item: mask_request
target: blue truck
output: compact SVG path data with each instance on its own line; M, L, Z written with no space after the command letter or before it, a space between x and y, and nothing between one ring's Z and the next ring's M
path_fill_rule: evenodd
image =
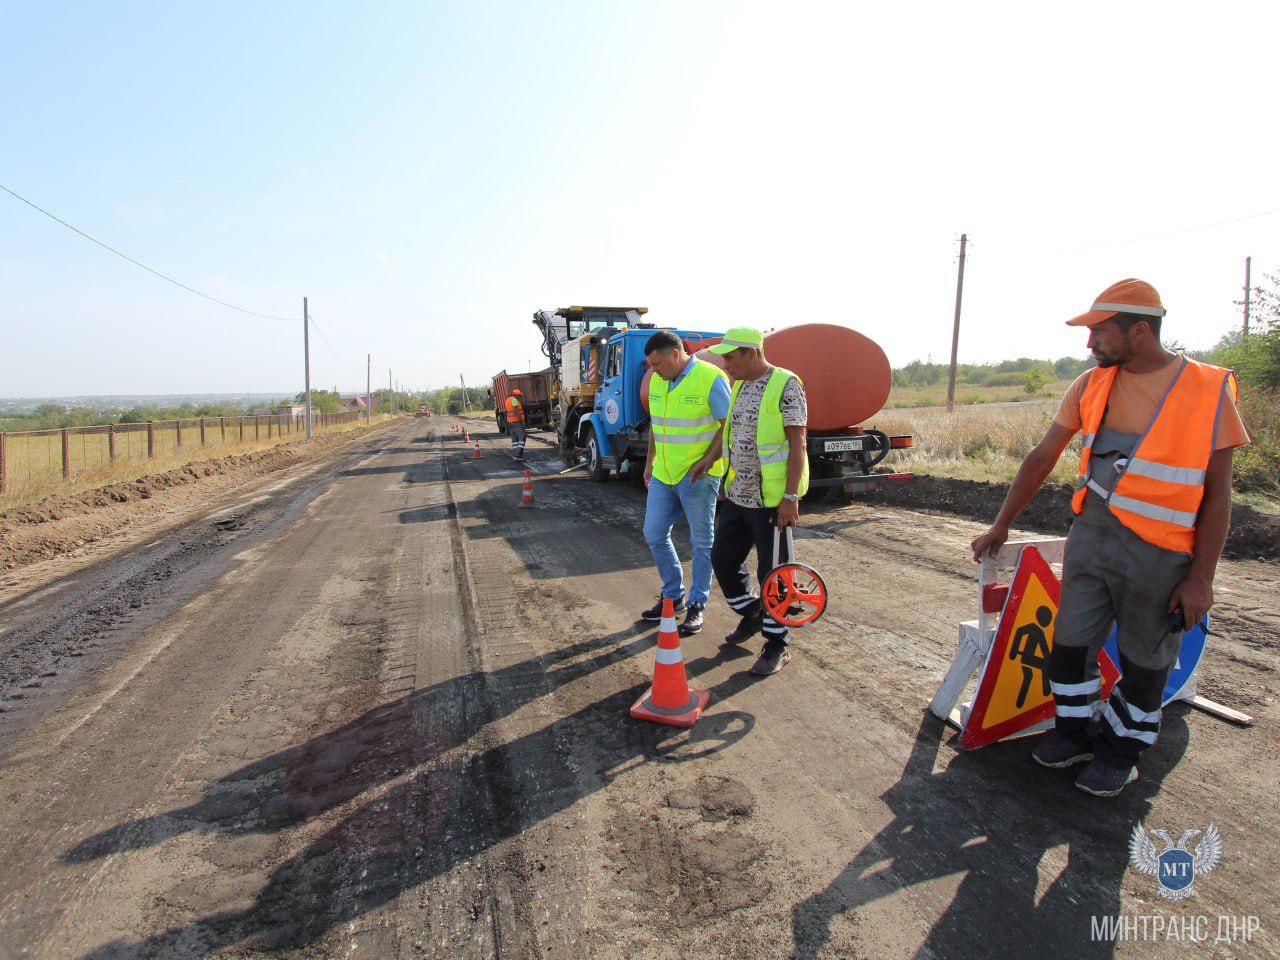
M580 418L577 427L577 446L584 451L589 478L598 482L608 480L613 470L635 477L642 473L649 443L649 414L642 404L641 387L646 371L645 345L656 329L647 326L615 333L603 344L599 385L595 393L593 411ZM677 330L672 331L694 349L703 341L718 341L722 334L718 332Z

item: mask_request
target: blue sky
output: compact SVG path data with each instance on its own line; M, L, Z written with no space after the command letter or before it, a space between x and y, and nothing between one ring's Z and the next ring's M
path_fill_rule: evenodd
M1078 5L1068 14L1020 5L873 7L846 3L495 3L6 5L0 49L0 182L112 245L186 283L257 312L296 318L305 294L324 339L313 337L313 383L350 390L363 385L365 353L373 353L374 379L427 387L540 363L531 311L584 302L648 305L656 322L715 328L745 322L767 327L816 320L848 324L881 341L894 363L948 353L957 235L972 234L962 360L1083 353L1079 337L1059 324L1115 279L1142 275L1163 290L1175 338L1206 346L1234 323L1244 255L1253 254L1256 274L1280 268L1280 217L1273 215L1151 240L1078 250L1280 209L1273 169L1280 136L1262 120L1272 94L1270 39L1280 22L1273 5L1219 5L1186 19L1159 5ZM298 389L301 377L300 323L256 319L215 306L137 270L0 193L0 396ZM1107 58L1136 45L1154 58Z

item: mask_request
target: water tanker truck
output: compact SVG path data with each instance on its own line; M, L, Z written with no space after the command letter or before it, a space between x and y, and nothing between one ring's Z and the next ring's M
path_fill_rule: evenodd
M585 458L588 477L602 483L616 473L639 482L649 444L648 381L654 375L644 354L644 345L657 327L640 321L644 308L578 308L536 313L533 320L544 333L544 348L559 379L560 413L557 429L561 453L567 464ZM912 446L910 436L891 436L864 424L884 407L891 385L891 370L883 350L873 341L850 328L829 324L804 324L767 334L764 352L771 363L794 371L804 380L809 410L807 441L811 479L807 500L818 500L843 487L847 494L874 488L880 483L911 478L909 473L872 473L892 450ZM721 359L705 350L721 340L722 331L667 328L680 337L689 353L722 366ZM611 322L589 323L592 310L609 311Z

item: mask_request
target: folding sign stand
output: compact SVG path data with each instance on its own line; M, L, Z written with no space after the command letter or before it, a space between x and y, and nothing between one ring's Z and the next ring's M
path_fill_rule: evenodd
M959 623L959 649L928 709L936 716L963 731L972 703L956 706L976 671L987 664L1003 608L1010 592L1010 586L999 586L1000 575L1011 573L1019 566L1024 548L1034 546L1047 564L1061 563L1066 538L1053 539L1011 542L1003 547L996 558L984 554L978 566L978 619ZM1024 733L1046 728L1050 723L1038 722Z
M1005 738L1033 733L1053 726L1053 709L1046 672L1059 596L1059 583L1049 564L1061 564L1066 538L1008 542L995 559L985 555L978 567L978 619L959 623L959 651L928 708L935 716L961 730L961 747L970 749ZM1184 634L1182 651L1166 686L1164 703L1180 698L1218 718L1242 725L1254 722L1249 716L1196 695L1196 672L1203 654L1207 624L1203 622ZM1105 700L1118 677L1115 632L1098 658ZM977 670L979 677L973 700L957 705ZM1002 574L1013 573L1009 585L999 584Z

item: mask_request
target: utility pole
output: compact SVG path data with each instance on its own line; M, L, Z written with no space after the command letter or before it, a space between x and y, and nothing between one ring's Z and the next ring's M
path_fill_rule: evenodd
M388 370L388 390L389 398L392 402L394 406L395 404L392 379L392 372L390 368ZM394 408L392 412L395 412Z
M967 234L962 234L960 241L960 250L954 315L953 338L952 344L946 408L948 413L953 412L957 365L958 343L960 324L964 273L967 242Z
M367 354L366 383L365 405L366 409L366 419L367 427L371 425L372 402L371 391L371 354Z
M305 366L305 429L307 440L313 439L312 419L312 404L310 380L309 345L309 315L308 300L305 296L303 300L304 310L304 344Z
M470 406L466 390L465 381L462 374L460 372L460 381L462 389L462 400L464 407L464 411L470 411Z
M1243 306L1243 334L1246 338L1249 333L1250 305L1251 291L1251 257L1246 257L1245 264L1245 282Z

